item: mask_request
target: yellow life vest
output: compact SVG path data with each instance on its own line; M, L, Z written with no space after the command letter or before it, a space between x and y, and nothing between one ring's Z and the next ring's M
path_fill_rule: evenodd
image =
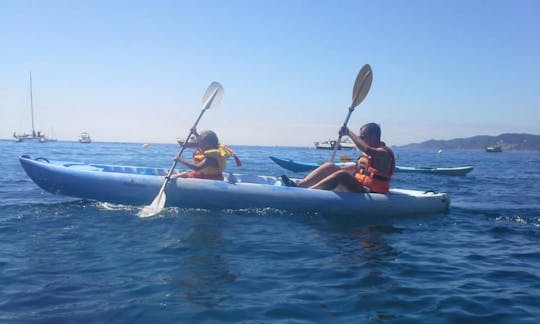
M198 163L205 159L212 159L217 162L217 166L208 166L196 172L206 175L220 175L226 167L227 158L233 155L232 150L226 146L221 143L217 149L212 149L204 151L202 150L198 150L194 152L193 157L194 162Z

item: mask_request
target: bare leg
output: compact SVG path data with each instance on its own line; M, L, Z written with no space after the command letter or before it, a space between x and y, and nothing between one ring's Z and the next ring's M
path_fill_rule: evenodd
M188 176L189 171L184 171L182 172L177 173L173 174L172 174L170 178L172 179L179 178L187 178Z
M297 186L306 188L312 186L330 175L335 172L339 171L341 168L330 162L326 162L310 173L304 179L297 183Z
M344 170L340 170L331 174L314 185L309 188L313 188L311 189L331 190L335 188L339 185L343 185L348 191L355 192L367 192L366 188L361 184L348 172Z

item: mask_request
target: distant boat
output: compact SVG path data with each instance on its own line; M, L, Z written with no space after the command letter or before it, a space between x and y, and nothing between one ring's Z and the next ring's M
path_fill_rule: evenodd
M322 149L333 150L336 145L337 141L335 140L327 140L320 142L316 142L314 143L316 148L318 149ZM343 137L340 142L338 149L339 150L349 150L356 149L355 145L350 138L346 137Z
M487 146L485 150L487 152L502 152L502 146L500 145L496 145L494 146Z
M81 132L80 136L79 137L79 142L82 143L91 143L92 141L90 136L88 132Z
M186 145L186 148L191 148L196 147L196 138L193 134L186 143L185 139L183 139L177 138L177 142L179 146L183 146Z
M49 139L40 131L35 131L34 114L33 104L32 81L32 76L30 71L30 101L31 117L32 133L18 133L14 132L13 135L15 142L21 142L29 140L33 140L42 143L49 141Z

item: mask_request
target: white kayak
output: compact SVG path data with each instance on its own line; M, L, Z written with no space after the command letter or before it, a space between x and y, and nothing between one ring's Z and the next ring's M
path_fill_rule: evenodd
M166 188L166 206L174 206L190 208L227 209L272 208L294 211L363 216L388 216L445 212L449 209L450 200L448 194L435 192L401 189L392 189L389 194L369 193L359 193L328 191L284 186L278 177L243 174L226 174L226 181L195 179L172 179ZM22 166L30 178L43 189L51 193L113 203L136 205L149 205L159 191L168 170L164 168L106 165L102 164L56 161L40 158L33 159L26 155L19 157Z

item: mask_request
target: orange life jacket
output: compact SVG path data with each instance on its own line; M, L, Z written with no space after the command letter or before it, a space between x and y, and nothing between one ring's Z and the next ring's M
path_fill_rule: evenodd
M390 180L394 172L395 166L395 160L393 152L387 147L383 146L384 149L391 154L391 161L392 165L390 173L385 173L373 167L372 162L372 157L364 152L362 154L359 158L356 165L357 171L355 177L360 183L374 192L381 193L385 193L389 192L390 186Z

